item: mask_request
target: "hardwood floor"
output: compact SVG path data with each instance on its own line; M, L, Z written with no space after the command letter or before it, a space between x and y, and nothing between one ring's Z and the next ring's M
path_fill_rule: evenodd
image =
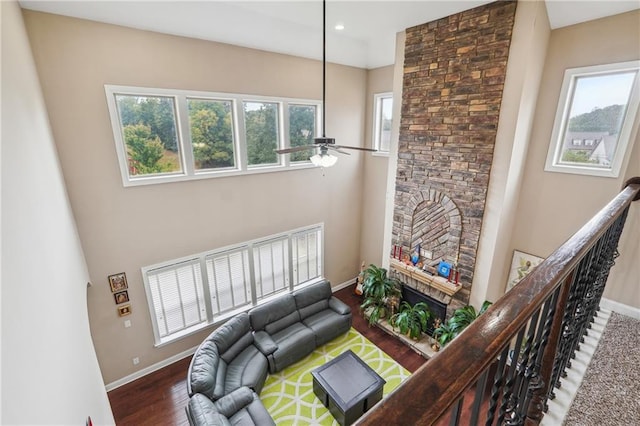
M185 380L191 357L187 357L162 369L109 392L108 395L115 420L117 425L188 425L185 410L188 400ZM392 337L377 327L370 327L360 313L358 307L362 300L353 293L353 285L335 293L336 296L351 307L353 314L353 327L409 371L415 372L426 360L421 356L398 340Z

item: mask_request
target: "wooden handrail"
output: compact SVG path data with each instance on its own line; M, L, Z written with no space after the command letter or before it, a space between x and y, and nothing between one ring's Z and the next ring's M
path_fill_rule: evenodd
M427 362L400 386L360 419L357 425L379 425L433 424L442 420L479 380L484 385L485 375L500 357L504 357L516 338L536 327L540 329L536 342L530 344L521 367L533 371L525 378L539 385L535 390L530 383L524 409L525 416L533 393L547 393L549 383L539 383L549 380L551 368L548 362L560 362L556 353L563 317L573 317L575 313L564 310L568 300L570 291L580 291L591 294L595 290L579 288L580 273L599 273L605 281L612 262L606 258L606 271L595 268L596 262L604 263L597 255L613 257L629 205L640 197L640 177L627 181L627 186L597 214L511 290L490 307L488 311L475 321L445 348ZM497 379L493 386L502 386L505 380ZM501 398L509 399L509 392L501 394ZM605 253L608 244L615 246ZM531 422L531 415L525 421Z

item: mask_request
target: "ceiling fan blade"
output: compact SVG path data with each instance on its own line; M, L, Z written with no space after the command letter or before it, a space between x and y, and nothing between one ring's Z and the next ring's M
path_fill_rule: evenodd
M284 154L298 152L312 149L317 148L317 145L307 145L303 146L299 146L276 150L274 151L278 154Z
M377 152L377 150L376 149L368 148L356 147L348 146L334 145L334 148L345 149L349 149L365 151L373 152Z
M338 152L339 153L347 155L351 155L351 153L341 150L332 146L327 146L328 149L334 151Z

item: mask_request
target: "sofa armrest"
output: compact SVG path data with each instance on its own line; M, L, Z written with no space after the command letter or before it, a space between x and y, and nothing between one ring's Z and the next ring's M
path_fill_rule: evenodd
M231 426L231 424L227 418L223 414L219 412L214 402L213 402L204 395L196 393L190 399L186 409L187 417L191 426Z
M237 389L217 400L214 404L218 411L228 419L251 403L254 399L254 394L252 390L245 386Z
M254 343L258 350L266 356L268 356L274 352L278 349L278 345L274 342L270 335L264 331L258 331L254 333Z
M350 313L351 311L350 307L344 303L340 300L333 296L329 299L329 307L333 310L342 315L345 315Z

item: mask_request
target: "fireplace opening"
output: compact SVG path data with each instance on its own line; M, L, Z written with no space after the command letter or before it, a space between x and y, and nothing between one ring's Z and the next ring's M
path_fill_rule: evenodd
M439 318L441 323L444 323L446 316L447 305L406 285L402 284L401 288L402 300L407 302L412 305L413 305L419 302L424 302L428 305L432 315L427 324L427 333L429 336L433 336L435 320Z

